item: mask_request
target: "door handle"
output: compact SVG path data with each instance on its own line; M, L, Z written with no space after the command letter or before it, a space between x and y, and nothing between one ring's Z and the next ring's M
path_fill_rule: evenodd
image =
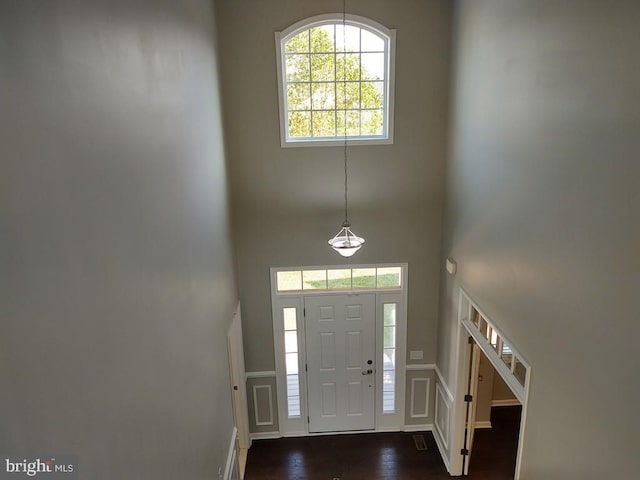
M373 371L372 369L368 369L366 372L362 372L362 375L370 375L374 372Z

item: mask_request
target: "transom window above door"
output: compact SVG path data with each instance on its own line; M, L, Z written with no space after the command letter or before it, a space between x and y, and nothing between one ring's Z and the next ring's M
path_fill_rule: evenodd
M279 294L292 292L296 293L302 291L327 291L400 289L403 285L403 267L394 265L379 266L344 267L297 269L281 269L276 272L276 292Z
M395 31L362 17L348 15L343 19L343 14L329 14L306 19L276 34L276 49L277 53L282 146L340 145L347 141L351 144L366 143L393 143L393 102Z

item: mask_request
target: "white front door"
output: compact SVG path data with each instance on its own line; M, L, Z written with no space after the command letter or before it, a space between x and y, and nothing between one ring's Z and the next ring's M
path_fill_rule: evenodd
M370 294L354 295L328 295L305 297L305 318L309 432L325 432L373 429L375 412L375 294Z

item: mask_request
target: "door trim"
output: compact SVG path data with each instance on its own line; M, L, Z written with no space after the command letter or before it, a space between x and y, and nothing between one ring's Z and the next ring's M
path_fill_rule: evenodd
M227 334L227 343L231 385L231 389L234 419L234 423L237 433L239 448L244 449L249 449L251 440L250 437L248 411L248 404L246 386L246 374L244 360L244 352L240 303L238 303L236 310Z
M407 311L408 277L408 263L395 263L391 264L348 265L301 267L274 267L270 269L272 304L272 319L275 362L278 421L278 430L281 436L310 436L308 425L307 392L305 369L306 353L304 321L304 297L318 296L330 294L360 294L371 293L375 294L376 335L376 377L375 426L373 432L384 431L402 431L405 423L405 387ZM277 292L276 276L278 272L297 270L385 268L388 267L401 267L401 286L392 288L372 288L315 290ZM395 392L396 408L394 413L382 413L383 352L382 347L382 319L381 315L383 303L397 303L399 307L396 340L397 351L395 369L396 377ZM287 411L287 384L284 351L284 331L282 317L282 308L295 308L297 318L298 362L300 401L300 416L289 417Z
M464 394L466 392L470 366L469 360L470 352L468 345L468 339L472 336L477 346L481 350L521 403L522 407L515 472L515 480L520 479L523 446L531 379L531 367L514 345L472 299L464 289L460 288L458 315L458 340L455 372L456 384L456 392L451 422L452 426L453 448L449 453L451 470L450 474L455 476L463 474L461 450L464 444L466 416ZM487 340L478 330L470 318L473 309L478 312L505 343L511 347L512 354L517 357L527 371L524 385L520 385L512 376L513 369L507 369Z

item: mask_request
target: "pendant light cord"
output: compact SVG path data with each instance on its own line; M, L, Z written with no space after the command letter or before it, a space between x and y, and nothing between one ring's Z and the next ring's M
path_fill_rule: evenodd
M344 158L344 162L345 184L345 223L349 224L348 219L348 180L347 159L346 149L347 150L346 144L346 140L344 150L345 153Z
M345 188L345 225L349 225L348 216L348 179L347 156L347 112L346 108L347 100L347 94L346 90L347 84L346 71L347 53L346 42L346 0L343 0L343 49L344 53L343 70L344 83L343 86L343 97L344 117L344 170L345 180L344 184Z

